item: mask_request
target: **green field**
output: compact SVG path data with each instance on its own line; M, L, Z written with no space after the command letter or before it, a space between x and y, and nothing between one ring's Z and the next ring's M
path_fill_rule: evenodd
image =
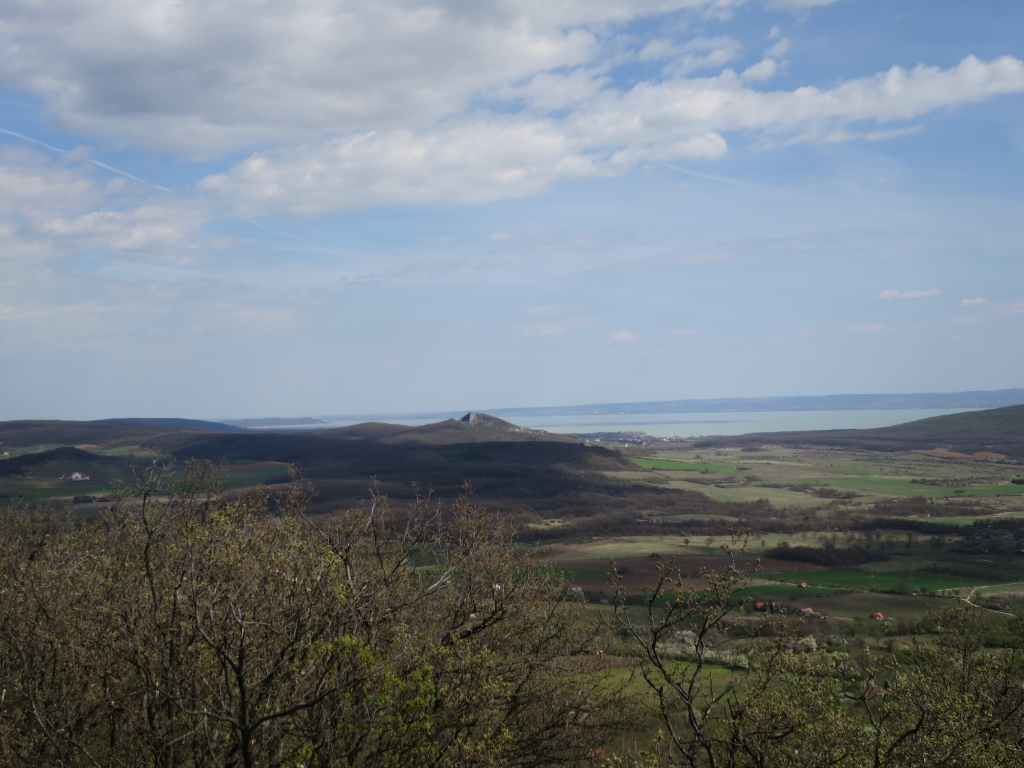
M14 476L0 477L0 504L9 503L17 496L30 503L48 500L66 500L78 496L102 497L111 494L113 481L119 481L129 487L135 486L136 481L129 462L112 463L52 462L35 469L32 477ZM255 465L244 465L227 468L223 487L227 490L251 486L287 475L287 465L267 462ZM75 471L84 472L90 476L90 480L84 481L61 480L60 476Z
M845 569L829 569L799 574L792 573L764 574L765 579L794 583L805 582L810 585L817 585L865 591L875 590L903 590L910 592L926 589L932 591L969 588L984 585L988 582L976 579L939 574L916 570L891 571L874 574L863 570Z
M822 596L804 594L797 604L800 607L809 607L829 617L854 618L869 616L880 611L885 617L895 619L919 619L930 613L953 604L954 599L947 597L930 597L860 592L835 594Z
M1009 484L982 484L957 488L913 483L908 479L884 477L860 476L862 477L835 477L823 483L817 480L804 479L811 484L826 484L839 489L859 491L889 496L922 496L926 498L945 498L960 495L975 496L1020 495L1024 494L1024 486Z
M282 478L288 475L287 465L278 463L250 466L228 467L225 483L225 488L230 489L245 487L265 483L269 480Z
M0 483L0 504L9 503L12 499L19 497L30 503L48 499L72 498L76 496L94 496L109 493L110 486L109 482L82 481L82 482L65 481L43 478L1 478Z
M837 587L811 586L802 589L796 584L766 584L747 587L737 590L733 594L733 598L738 600L748 598L762 598L777 599L819 597L836 594Z
M554 571L563 578L570 581L581 578L607 578L610 574L610 568L580 568L570 569L561 568Z
M671 488L702 493L716 501L739 502L766 500L774 507L818 508L835 503L840 494L851 494L863 504L920 496L932 500L1024 498L1024 486L1008 482L1021 471L1011 464L944 458L918 453L877 454L829 449L800 450L789 448L750 453L733 449L715 450L713 459L696 451L670 450L630 458L638 471L614 473L623 480L643 480Z
M748 502L764 499L776 507L817 507L826 504L830 500L820 498L798 491L792 491L785 488L771 488L758 485L728 485L722 488L677 480L668 482L668 487L684 490L700 492L717 501L726 501Z
M736 467L706 462L691 460L659 459L637 458L630 458L634 463L646 469L671 470L697 472L705 471L715 473L722 472L731 473L737 471Z

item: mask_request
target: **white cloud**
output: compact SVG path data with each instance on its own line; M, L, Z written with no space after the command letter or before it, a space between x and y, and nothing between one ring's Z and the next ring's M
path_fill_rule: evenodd
M940 289L902 291L891 289L881 291L878 298L885 299L914 299L940 296Z
M49 217L82 209L100 203L105 196L103 191L84 169L51 162L49 158L31 149L8 145L0 145L0 212L9 221L16 216L19 220L42 221Z
M622 31L629 21L687 9L725 16L745 0L484 0L479 2L398 0L339 5L329 0L300 0L286 4L198 3L116 0L12 0L0 10L0 85L38 94L64 128L194 157L254 151L227 172L206 177L200 188L227 198L239 212L282 210L303 214L395 203L480 202L535 194L561 179L618 175L645 161L720 157L727 152L730 131L767 142L885 140L921 129L887 124L915 119L931 111L1024 91L1024 62L1007 56L987 63L970 56L953 68L898 68L824 89L811 86L770 92L752 85L773 77L790 42L783 37L741 75L725 67L741 53L741 42L727 35L682 39L684 24L665 24L657 39L637 41ZM618 57L663 62L663 76L625 86L610 79L609 70ZM792 9L827 4L821 0L786 0L780 5ZM698 78L687 74L710 69L718 73ZM866 121L877 124L869 130L851 124Z
M641 61L660 60L672 57L678 54L678 49L672 39L660 38L649 41L644 48L639 51L638 57Z
M151 187L131 186L120 179L102 184L92 175L94 169L87 165L75 166L23 147L0 145L0 240L6 260L58 258L72 253L113 251L151 258L182 258L192 239L205 222L206 217L195 202L179 197L152 193Z
M36 348L94 350L102 347L113 334L134 332L150 317L163 322L172 306L191 301L202 302L210 293L180 269L196 262L200 232L207 219L193 200L157 193L148 185L106 181L97 177L95 166L70 164L26 148L0 144L0 250L3 266L0 270L0 318L4 329L0 336L0 354L26 352ZM184 287L185 298L173 289L159 288L159 281L141 278L143 272L162 272L164 279ZM205 242L207 254L220 248L220 243ZM224 315L226 307L211 314Z
M720 68L733 59L740 53L742 46L740 42L728 36L720 36L712 38L699 37L671 51L673 60L667 68L680 75L701 69Z
M636 338L635 334L627 330L617 330L610 335L608 341L615 343L626 343L633 342Z
M199 188L232 198L242 211L253 212L282 208L301 215L339 209L401 203L448 202L471 203L535 194L556 179L608 174L550 121L507 119L471 123L418 134L410 131L370 132L327 143L253 155L226 173L206 177Z
M978 306L983 305L987 303L987 299L983 298L967 298L969 299L964 299L960 302L962 306Z
M477 94L545 72L587 63L598 53L598 41L592 29L645 15L726 5L712 0L637 0L626 5L618 0L438 0L430 3L405 0L348 3L302 0L286 3L184 3L173 0L53 0L47 3L13 0L0 9L0 79L6 86L38 93L63 124L82 134L123 136L140 145L200 156L268 143L309 140L324 133L390 129L431 121L459 112Z
M872 131L865 133L862 136L865 140L870 142L892 140L890 139L899 138L916 134L926 127L923 125L919 124L917 125L896 129Z
M776 74L778 67L777 62L770 58L766 58L748 68L742 73L741 78L746 82L755 82L767 80L771 78Z
M794 136L793 140L845 141L865 135L843 127L857 121L889 122L918 116L937 108L978 101L996 94L1024 91L1024 62L1007 57L986 64L970 56L950 70L919 66L908 72L897 67L877 76L849 81L827 91L809 86L792 91L761 92L747 85L731 70L709 78L672 77L662 82L642 82L623 92L607 86L560 118L524 113L512 115L479 114L471 119L454 119L425 130L370 131L328 141L255 154L227 172L205 178L200 188L226 196L245 214L280 208L301 215L354 207L419 202L481 202L535 194L559 179L616 175L644 161L721 157L728 149L723 132L741 131Z
M789 50L791 46L790 38L784 38L764 52L765 57L778 59L784 56Z
M193 206L170 203L170 205L143 205L126 210L108 210L88 212L73 218L56 218L42 223L38 229L39 233L73 241L76 249L166 253L171 249L179 260L190 247L189 240L201 226L205 218Z

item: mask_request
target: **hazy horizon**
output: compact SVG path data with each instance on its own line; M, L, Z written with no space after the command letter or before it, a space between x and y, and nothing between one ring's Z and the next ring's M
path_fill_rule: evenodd
M356 423L369 420L420 422L461 417L472 411L508 418L519 416L534 418L547 417L645 415L667 414L671 415L694 414L763 413L850 411L899 411L909 413L920 411L949 412L1024 404L1024 388L1002 390L957 392L836 394L808 396L781 396L611 403L599 403L534 407L465 407L460 409L400 412L378 412L343 414L310 413L285 415L233 416L217 418L213 422L248 426L260 426L257 422L277 423L283 425L319 420L325 423ZM189 418L188 414L164 414L162 418ZM145 418L121 414L109 418Z

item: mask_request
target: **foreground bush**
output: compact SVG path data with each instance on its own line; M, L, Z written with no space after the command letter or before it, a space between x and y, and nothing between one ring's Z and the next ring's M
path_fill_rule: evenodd
M581 652L592 638L563 582L512 553L509 531L464 497L447 513L421 500L396 518L383 498L319 525L304 517L306 494L295 486L273 501L261 490L228 502L220 497L209 466L195 465L166 490L155 468L135 494L120 493L110 513L92 524L48 519L16 509L4 512L0 577L0 764L7 766L497 766L583 765L589 762L605 728L624 713Z

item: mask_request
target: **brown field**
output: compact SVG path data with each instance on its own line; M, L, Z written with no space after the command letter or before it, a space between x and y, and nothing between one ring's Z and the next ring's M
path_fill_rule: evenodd
M576 573L572 579L573 585L588 591L609 591L609 560L574 560L560 563L555 556L548 563ZM656 584L658 559L644 558L620 558L615 561L622 577L622 584L628 594L638 594L651 589ZM676 559L672 572L680 572L684 578L684 587L702 587L705 583L700 574L702 568L720 571L730 563L726 556L685 556ZM793 571L796 563L764 557L761 561L762 571L775 573ZM756 558L747 556L737 559L737 566L742 570L754 572ZM800 572L818 570L818 566L799 563ZM668 567L669 561L667 557L660 560Z
M971 454L957 452L942 448L919 451L920 453L941 458L959 458L982 459L990 459L995 460L1008 458L1003 454L988 452L978 452Z
M848 618L866 617L880 611L886 618L897 620L922 618L930 611L936 611L951 604L951 598L905 596L864 592L820 597L808 597L792 601L799 608L810 607L820 612L826 616Z

